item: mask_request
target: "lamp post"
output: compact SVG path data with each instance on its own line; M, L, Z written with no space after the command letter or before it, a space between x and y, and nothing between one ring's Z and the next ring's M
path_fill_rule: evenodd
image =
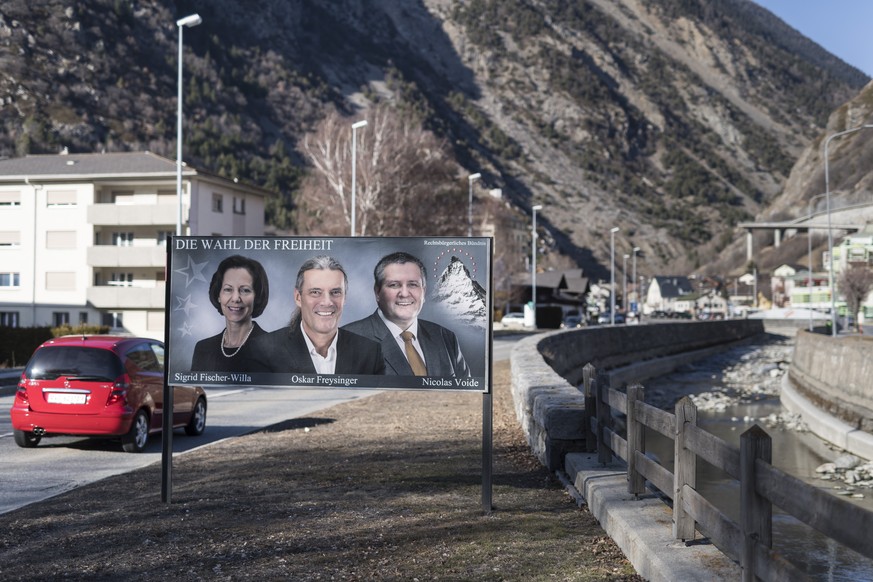
M367 120L362 120L352 124L353 141L352 144L352 165L351 188L351 236L355 237L356 227L356 133L357 129L367 126Z
M627 294L627 259L630 258L630 254L623 254L623 269L622 273L623 281L623 298L622 303L626 318L627 316L628 307Z
M532 208L532 250L531 273L531 287L532 301L533 323L533 328L537 329L537 321L536 304L537 300L536 285L536 242L537 238L536 223L536 215L537 211L542 209L542 205L534 205Z
M634 297L636 301L636 308L634 311L635 315L639 306L639 286L637 281L636 260L637 254L641 248L637 247L633 247L632 252L632 282L636 289Z
M475 173L468 176L469 188L468 220L468 237L472 237L472 210L473 200L472 189L472 185L474 181L481 178L481 173Z
M619 227L613 227L610 232L611 234L611 254L610 277L611 275L610 284L610 324L614 326L615 324L615 233L621 230Z
M178 71L177 104L177 198L177 214L176 235L181 237L182 231L182 145L183 95L182 91L183 73L183 28L196 26L202 23L201 17L196 13L175 21L179 31L178 48Z
M810 225L807 230L808 246L808 290L809 294L808 319L808 331L813 332L812 303L813 271L812 245L811 243L812 237L812 228ZM825 196L826 195L823 193L812 197L808 206L808 218L811 223L813 203L817 199Z
M829 181L829 160L828 151L830 142L835 138L862 130L866 128L873 128L873 124L867 124L833 134L826 139L824 147L825 177L826 191L825 189L827 220L829 267L829 283L831 306L831 314L832 336L836 337L837 333L836 320L835 295L833 264L833 237L831 225L831 211Z

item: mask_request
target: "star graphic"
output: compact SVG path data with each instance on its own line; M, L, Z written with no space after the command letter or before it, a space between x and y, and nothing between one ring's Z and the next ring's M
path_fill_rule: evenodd
M194 335L192 333L192 329L193 329L188 322L185 322L182 326L178 328L178 330L181 334L183 337L187 335L188 336Z
M186 288L194 281L199 280L204 282L207 282L202 272L205 267L208 263L208 261L201 263L195 263L192 258L188 256L188 262L187 266L179 269L175 269L174 271L184 276L186 280L185 286Z
M173 311L184 311L187 318L190 314L190 310L198 306L191 300L191 296L190 294L184 297L180 296L176 296L177 305Z

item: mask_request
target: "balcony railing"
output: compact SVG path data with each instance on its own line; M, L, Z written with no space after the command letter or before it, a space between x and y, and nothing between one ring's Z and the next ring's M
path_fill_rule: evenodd
M130 268L143 267L161 268L166 266L167 258L167 248L163 245L146 246L142 247L130 246L99 245L87 248L87 265L94 267Z
M87 301L97 309L165 309L165 283L157 283L155 287L141 287L109 285L103 286L92 286L87 289Z
M108 204L95 204L88 207L87 214L88 222L95 225L111 226L136 225L163 225L172 226L176 224L178 208L175 204L135 205L120 205ZM183 209L183 221L187 219L188 209L186 205Z

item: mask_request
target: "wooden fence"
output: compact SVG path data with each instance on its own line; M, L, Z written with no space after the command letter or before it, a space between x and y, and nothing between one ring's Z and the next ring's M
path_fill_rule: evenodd
M583 370L583 387L585 399L585 442L589 452L597 452L599 463L609 463L613 455L627 463L628 492L635 495L645 494L647 480L673 502L673 537L686 541L694 539L696 529L727 556L740 564L744 581L795 581L808 579L806 574L772 549L772 509L774 505L798 520L855 552L873 560L873 512L861 510L854 504L787 474L771 464L771 439L757 424L742 434L739 449L698 427L696 407L687 396L678 402L674 414L646 404L642 384L629 385L625 392L610 388L608 376L588 363ZM696 491L696 464L699 457L739 482L740 498L740 522L736 523ZM645 438L646 427L674 441L674 472L669 470L646 455ZM626 415L626 437L622 437L615 429L614 412Z

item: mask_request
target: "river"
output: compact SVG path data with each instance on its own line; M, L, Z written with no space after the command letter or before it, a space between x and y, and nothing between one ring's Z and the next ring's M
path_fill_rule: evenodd
M794 337L767 333L766 339L757 343L745 345L681 368L671 375L645 381L646 401L670 411L681 397L689 395L698 407L698 425L738 448L742 432L757 424L772 437L773 465L813 485L842 496L858 506L859 510L873 511L873 482L849 485L838 479L825 480L816 470L826 463L847 459L845 453L808 432L799 417L786 411L779 402L779 386L790 361ZM857 554L828 539L774 507L773 546L815 580L847 582L873 581L873 561ZM698 488L704 496L734 520L739 522L739 487L737 482L702 460L698 465ZM673 441L653 432L646 434L647 453L653 455L672 471Z

